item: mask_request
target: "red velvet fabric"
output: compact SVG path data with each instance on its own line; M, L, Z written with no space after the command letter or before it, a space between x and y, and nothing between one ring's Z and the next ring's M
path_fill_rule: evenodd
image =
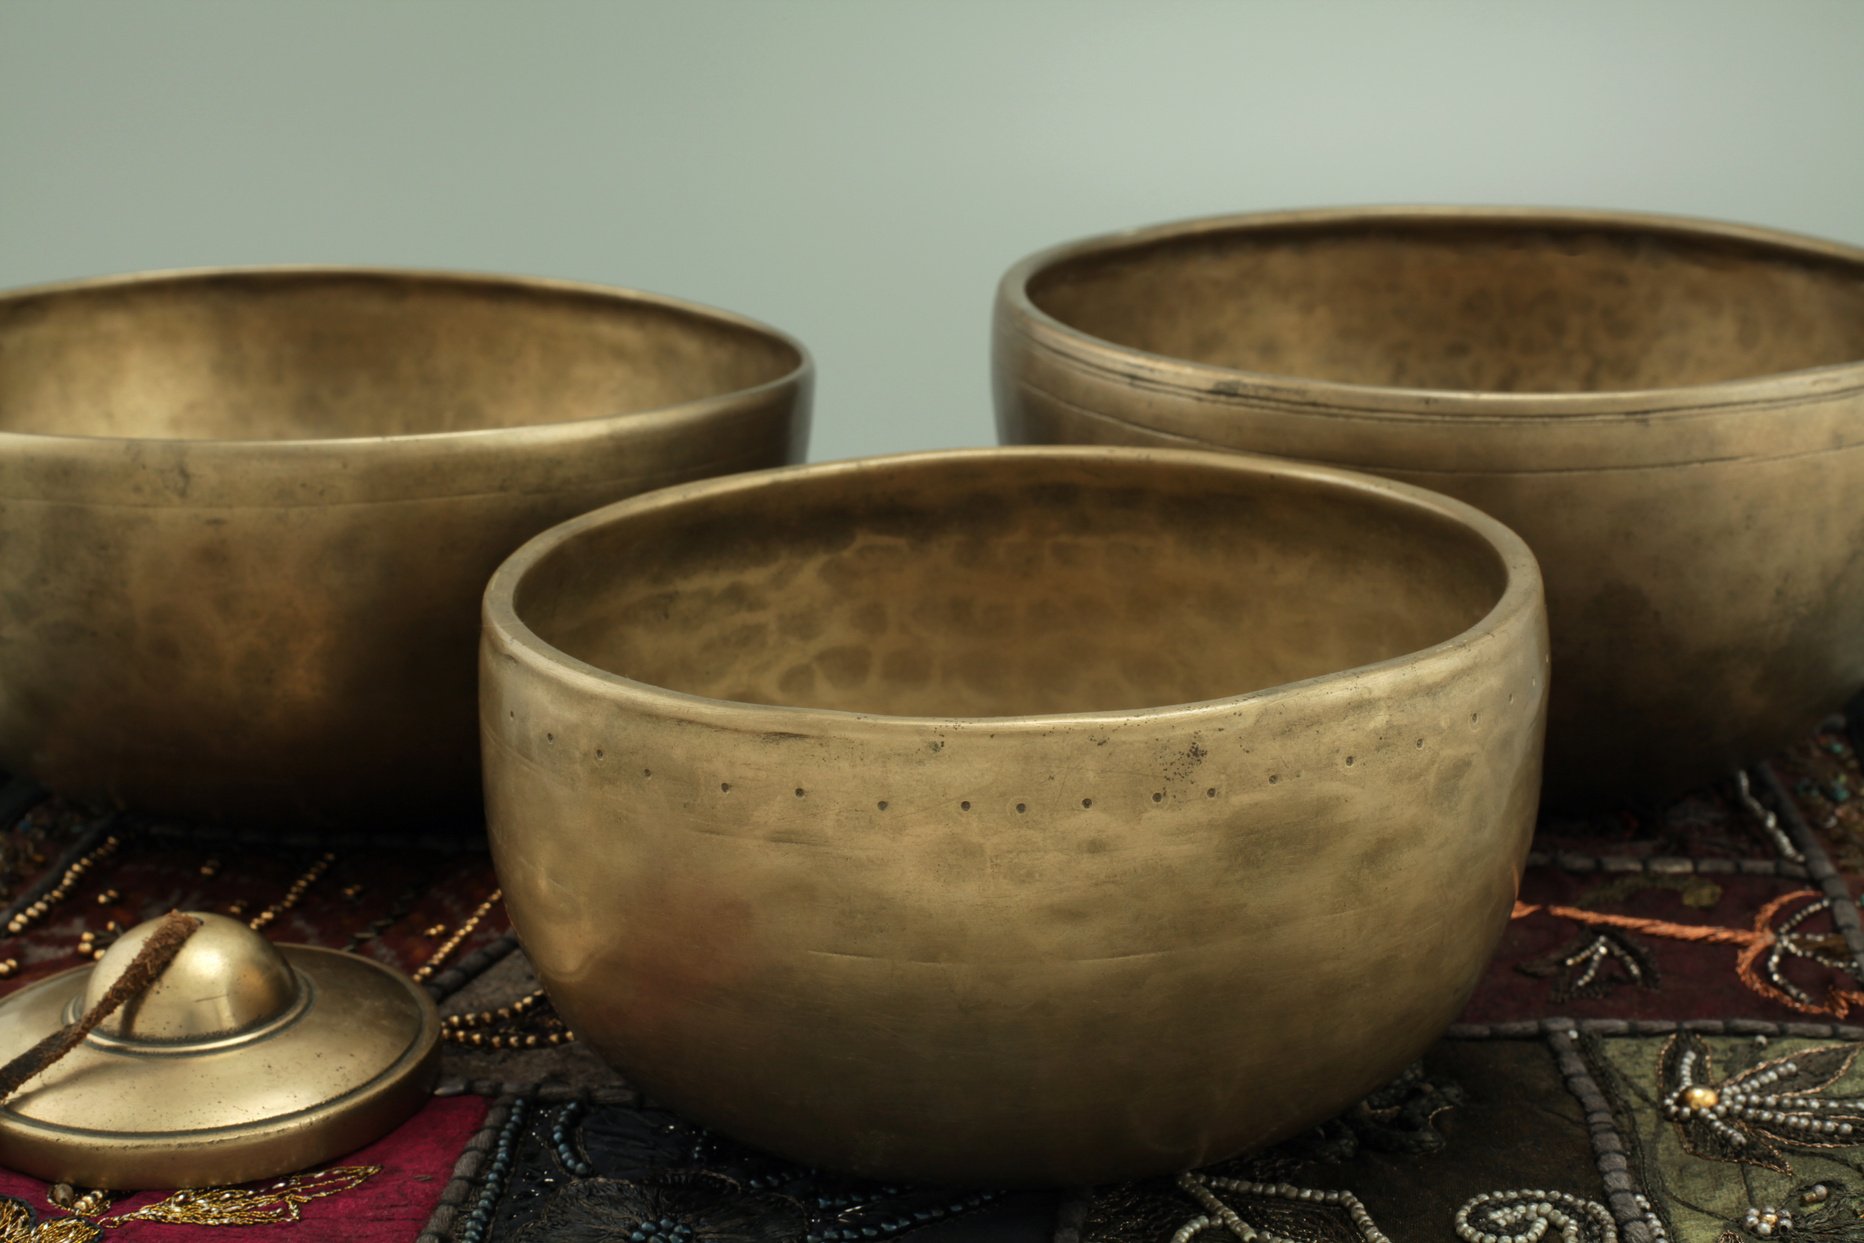
M343 1240L347 1243L408 1243L420 1233L436 1206L462 1150L485 1118L490 1102L477 1096L434 1097L415 1117L378 1142L362 1150L332 1160L321 1166L379 1165L382 1171L355 1187L303 1205L300 1222L272 1225L213 1227L139 1221L107 1232L104 1238L123 1243L273 1243L312 1243L316 1240ZM64 1215L48 1203L48 1184L0 1169L0 1194L24 1200L44 1221ZM165 1198L166 1192L137 1193L113 1204L107 1215L117 1216ZM252 1185L263 1188L275 1179Z

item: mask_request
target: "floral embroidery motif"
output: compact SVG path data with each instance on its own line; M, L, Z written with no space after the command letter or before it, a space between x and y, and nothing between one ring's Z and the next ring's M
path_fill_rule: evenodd
M1626 934L1634 933L1681 941L1739 946L1735 965L1738 978L1753 992L1798 1012L1844 1019L1854 1007L1864 1006L1864 988L1858 988L1856 972L1840 933L1807 931L1806 925L1814 916L1830 911L1831 901L1813 890L1799 890L1775 898L1757 911L1750 929L1679 923L1557 905L1516 903L1512 917L1517 920L1543 913L1578 924L1592 932L1593 940L1580 942L1578 951L1562 951L1546 971L1535 970L1539 963L1522 965L1531 974L1553 974L1561 964L1573 968L1596 954L1636 963L1641 952ZM1788 966L1797 961L1809 962L1838 974L1849 983L1831 982L1820 999L1788 977ZM1592 986L1600 973L1592 970L1571 981L1575 988ZM1615 933L1614 943L1597 949L1597 940ZM1573 991L1572 996L1591 995Z
M1200 1243L1234 1240L1236 1233L1210 1201L1229 1212L1261 1240L1284 1239L1308 1243L1369 1243L1365 1229L1377 1229L1367 1209L1344 1193L1306 1187L1303 1180L1323 1175L1337 1180L1341 1169L1372 1153L1377 1164L1420 1162L1435 1169L1433 1157L1452 1142L1441 1128L1445 1118L1464 1102L1465 1090L1439 1067L1414 1064L1392 1082L1335 1118L1266 1150L1212 1165L1180 1179L1152 1179L1103 1187L1093 1192L1075 1238L1104 1242L1168 1243L1179 1231ZM1186 1210L1185 1197L1198 1201L1195 1210Z
M962 1217L998 1200L1003 1192L883 1184L818 1172L745 1148L659 1110L605 1111L572 1101L521 1140L522 1121L504 1141L514 1154L524 1143L536 1144L568 1182L547 1179L536 1189L545 1193L539 1208L512 1235L514 1243L800 1243L866 1243L904 1236L922 1227ZM477 1214L482 1229L490 1219L490 1208Z
M1481 1193L1460 1207L1454 1218L1455 1234L1466 1243L1540 1243L1550 1231L1557 1232L1563 1243L1618 1243L1618 1232L1611 1213L1599 1203L1566 1193L1537 1189Z
M1344 1209L1354 1232L1363 1243L1391 1243L1374 1222L1365 1207L1351 1192L1302 1188L1285 1183L1272 1184L1192 1172L1179 1175L1176 1186L1207 1210L1184 1223L1171 1237L1171 1243L1186 1243L1204 1233L1222 1231L1243 1243L1304 1243L1300 1238L1255 1227L1216 1192L1227 1191L1253 1197L1294 1202L1332 1210Z
M1819 1095L1848 1071L1859 1053L1859 1045L1832 1045L1808 1049L1758 1064L1717 1083L1708 1045L1692 1033L1679 1033L1668 1040L1659 1061L1662 1115L1677 1125L1684 1148L1698 1157L1762 1167L1791 1175L1793 1169L1781 1149L1827 1149L1853 1146L1864 1141L1864 1100Z
M1393 1082L1366 1097L1321 1130L1334 1126L1344 1133L1334 1142L1342 1152L1338 1159L1350 1159L1360 1147L1390 1153L1425 1153L1439 1151L1447 1141L1437 1126L1439 1118L1459 1106L1465 1100L1462 1088L1453 1082L1433 1080L1427 1076L1422 1062L1413 1063Z
M1541 978L1556 977L1551 994L1554 1002L1605 996L1616 984L1628 984L1654 991L1660 987L1660 971L1652 953L1627 933L1615 928L1603 928L1590 933L1546 956L1517 964L1522 973Z

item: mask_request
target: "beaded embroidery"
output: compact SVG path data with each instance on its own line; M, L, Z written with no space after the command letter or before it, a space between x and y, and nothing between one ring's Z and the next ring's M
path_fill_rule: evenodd
M1618 1243L1619 1234L1610 1212L1594 1201L1565 1193L1538 1189L1482 1193L1461 1206L1454 1218L1455 1233L1466 1243L1538 1243L1551 1231L1557 1231L1563 1243Z
M1559 905L1516 903L1511 917L1517 920L1543 913L1578 924L1592 933L1593 943L1610 935L1615 939L1598 953L1624 957L1620 960L1632 982L1646 983L1635 972L1649 961L1647 953L1632 950L1628 932L1697 943L1725 944L1739 947L1735 965L1738 979L1753 992L1801 1013L1843 1018L1864 1001L1864 990L1857 987L1856 969L1837 933L1808 932L1806 925L1814 916L1831 911L1833 902L1813 890L1796 890L1769 901L1756 912L1750 929L1678 923ZM1823 998L1815 997L1788 976L1787 967L1796 960L1808 961L1837 973L1850 984L1830 983ZM1561 962L1570 967L1593 953L1584 940L1580 953L1562 952ZM1540 963L1522 965L1529 974L1553 974L1539 969ZM1584 985L1594 984L1597 971L1586 975ZM1586 996L1575 988L1568 996Z
M1304 1243L1300 1237L1255 1227L1217 1193L1221 1190L1259 1199L1285 1201L1337 1214L1343 1211L1357 1237L1365 1243L1391 1243L1378 1228L1363 1204L1351 1192L1297 1187L1287 1183L1270 1184L1193 1172L1179 1175L1176 1186L1206 1210L1183 1224L1173 1236L1170 1243L1186 1243L1203 1233L1222 1230L1243 1243Z
M1752 1207L1722 1235L1721 1243L1750 1243L1788 1239L1804 1243L1860 1243L1864 1238L1864 1217L1860 1216L1861 1205L1845 1183L1833 1180L1800 1185L1779 1204L1765 1204Z
M1840 1148L1864 1142L1864 1100L1818 1095L1850 1069L1860 1050L1856 1045L1831 1045L1802 1050L1782 1058L1762 1062L1719 1082L1714 1077L1712 1054L1706 1043L1693 1033L1679 1032L1666 1043L1659 1062L1663 1091L1659 1106L1664 1117L1677 1126L1685 1148L1693 1155L1792 1173L1782 1148Z

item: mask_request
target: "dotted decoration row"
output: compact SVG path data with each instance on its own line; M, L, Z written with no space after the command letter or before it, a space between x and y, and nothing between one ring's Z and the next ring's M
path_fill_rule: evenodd
M591 753L598 763L606 760L606 750L596 746ZM1154 791L1150 797L1154 804L1163 804L1167 796L1161 791ZM1277 773L1270 773L1265 780L1268 785L1278 785L1282 777ZM808 791L801 786L793 788L793 797L800 799L807 797ZM887 800L878 800L875 805L878 811L887 812L892 804ZM1028 810L1027 802L1018 802L1013 806L1016 814L1026 814ZM959 811L968 812L974 808L971 800L960 800ZM1342 759L1345 767L1355 767L1356 755L1348 754ZM1219 795L1218 787L1206 787L1205 798L1214 799ZM730 782L722 781L719 786L720 794L729 794L733 788ZM544 737L547 744L555 745L556 737L555 731L546 731ZM1095 803L1092 797L1084 797L1081 801L1082 809L1091 809ZM642 768L642 780L651 780L653 776L652 768ZM1426 740L1420 736L1414 740L1414 748L1422 750L1425 746ZM1479 722L1480 713L1472 712L1470 718L1472 726ZM508 712L508 716L515 720L516 714L514 710ZM1297 773L1297 778L1305 774Z

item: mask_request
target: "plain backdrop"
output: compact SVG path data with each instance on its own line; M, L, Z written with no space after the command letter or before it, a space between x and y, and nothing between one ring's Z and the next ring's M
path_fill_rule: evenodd
M1001 270L1031 249L1088 233L1210 212L1369 202L1498 202L1654 209L1771 225L1864 244L1864 0L1610 0L1606 2L1369 0L1090 3L1086 0L666 0L662 3L456 0L0 0L0 287L153 267L335 261L585 278L675 294L751 314L800 336L820 366L813 458L993 442L987 378L988 306Z

